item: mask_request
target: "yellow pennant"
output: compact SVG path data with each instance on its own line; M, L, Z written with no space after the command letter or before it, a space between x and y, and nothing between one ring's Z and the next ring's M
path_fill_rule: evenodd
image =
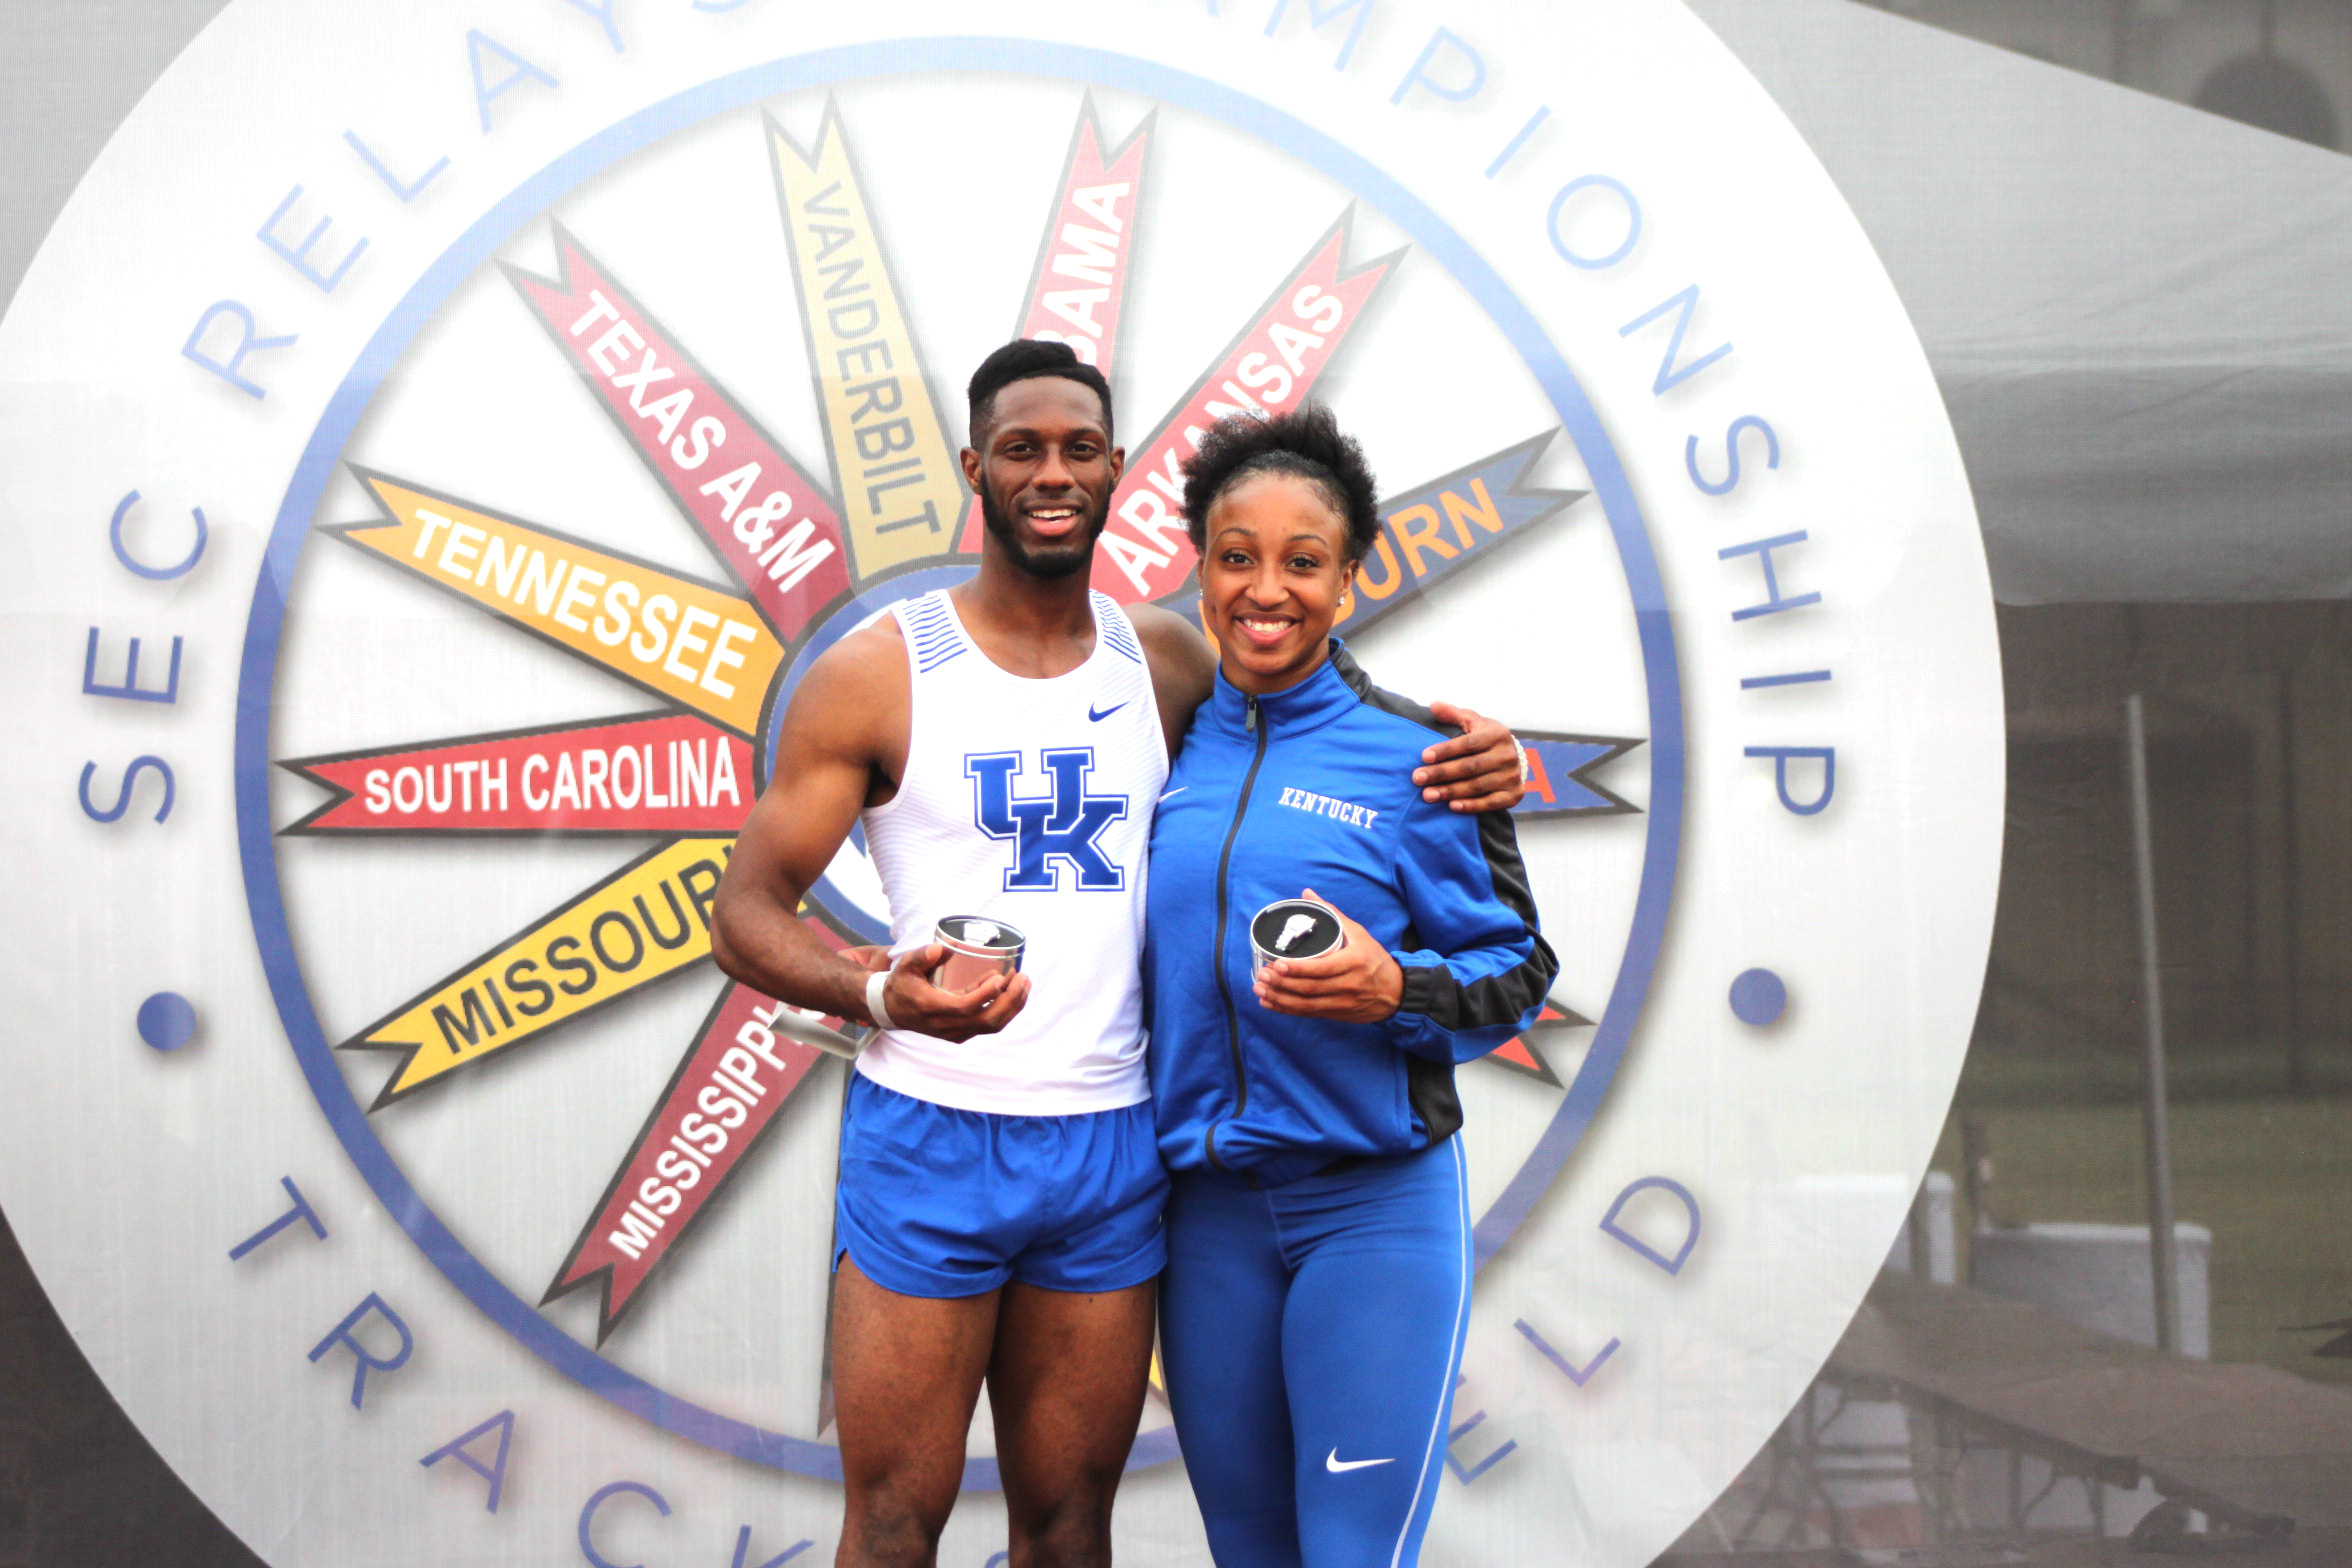
M952 549L965 498L961 479L849 151L838 111L829 102L813 153L804 153L782 129L771 124L770 137L806 331L855 564L861 579L907 561Z
M487 953L345 1043L347 1049L401 1050L407 1054L371 1109L390 1103L436 1080L510 1048L709 956L711 904L734 840L715 836L678 839L661 847Z
M361 475L389 521L338 527L330 531L652 692L750 738L756 733L761 707L784 650L746 599L549 530L528 525L378 476Z

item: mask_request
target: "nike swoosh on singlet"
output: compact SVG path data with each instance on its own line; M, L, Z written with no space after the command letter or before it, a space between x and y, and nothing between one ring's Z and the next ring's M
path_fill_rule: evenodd
M1393 1458L1381 1458L1351 1461L1342 1461L1338 1458L1335 1447L1326 1458L1327 1470L1336 1474L1368 1467L1383 1465L1393 1462Z
M1127 705L1127 700L1100 711L1095 711L1090 704L1089 715L1090 721L1098 722L1112 715Z

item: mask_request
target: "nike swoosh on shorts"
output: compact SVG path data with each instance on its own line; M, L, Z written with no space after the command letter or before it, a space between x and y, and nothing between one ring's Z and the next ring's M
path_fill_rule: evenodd
M1327 1457L1326 1466L1328 1471L1334 1474L1391 1463L1394 1458L1380 1458L1350 1461L1342 1461L1337 1457L1336 1446Z

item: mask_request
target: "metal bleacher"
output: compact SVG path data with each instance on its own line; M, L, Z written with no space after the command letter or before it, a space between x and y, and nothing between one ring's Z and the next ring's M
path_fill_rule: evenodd
M1662 1564L2081 1564L2216 1555L2247 1564L2352 1564L2352 1394L2264 1366L2196 1361L2080 1327L2026 1303L1885 1271L1806 1398L1733 1490ZM1857 1530L1838 1499L1860 1481L1904 1487L1915 1503L1908 1540L1893 1545ZM1856 1402L1901 1409L1900 1439L1865 1446L1828 1437L1839 1411ZM2128 1534L2106 1511L2119 1489L2140 1505ZM2046 1523L2062 1493L2072 1525L2055 1530Z

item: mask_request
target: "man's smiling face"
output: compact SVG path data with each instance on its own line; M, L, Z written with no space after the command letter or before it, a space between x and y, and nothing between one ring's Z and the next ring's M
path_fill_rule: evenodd
M987 530L1015 567L1032 576L1057 578L1087 569L1123 464L1123 452L1113 446L1105 412L1093 389L1062 376L1043 375L1008 383L994 394L985 428L974 432L976 447L963 451L966 475L980 499Z

